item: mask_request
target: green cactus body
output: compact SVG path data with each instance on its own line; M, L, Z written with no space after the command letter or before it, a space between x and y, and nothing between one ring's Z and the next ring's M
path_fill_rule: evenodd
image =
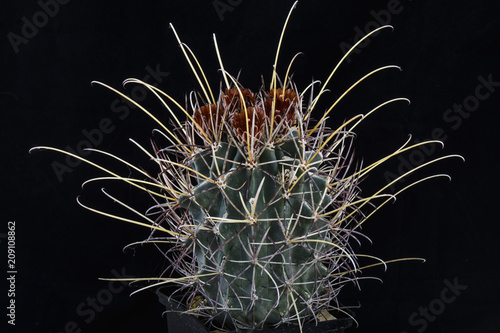
M220 95L220 103L197 108L195 112L195 129L201 137L221 137L220 142L198 148L185 162L195 176L189 194L179 197L180 206L186 210L192 225L192 236L183 244L193 252L197 288L205 301L204 305L212 309L214 325L224 326L224 322L232 321L235 327L266 328L280 323L301 320L315 314L319 308L328 306L329 298L321 300L329 286L333 264L340 270L339 262L346 262L350 256L344 245L333 239L340 228L335 225L340 219L328 215L334 209L331 194L335 185L330 183L338 169L323 161L323 153L307 141L317 141L317 136L306 137L299 95L292 89L273 91L256 95L245 89L232 89ZM274 113L280 121L274 122L275 130L270 132L273 107L271 96L276 99ZM345 205L337 194L336 205ZM256 126L258 117L263 119L263 126ZM242 116L246 112L243 124L238 121L238 116Z

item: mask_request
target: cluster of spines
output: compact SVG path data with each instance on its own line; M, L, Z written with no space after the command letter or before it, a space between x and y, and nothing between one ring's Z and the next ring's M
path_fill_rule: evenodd
M214 317L229 314L236 327L262 327L311 316L328 306L330 298L325 301L325 294L332 296L338 293L334 290L324 294L323 289L332 285L329 273L340 270L355 271L357 266L353 254L347 251L349 234L342 228L349 223L338 218L347 208L355 197L354 186L337 187L333 180L338 180L338 172L345 172L344 156L335 156L336 164L323 159L323 153L308 149L306 137L298 137L299 132L305 133L305 129L288 128L286 136L273 144L273 148L263 147L254 157L253 168L248 168L248 155L241 154L245 147L245 142L222 143L215 151L207 147L195 156L192 163L193 169L205 175L196 179L201 182L195 187L195 193L183 202L190 213L187 217L196 221L191 223L202 228L194 234L188 250L199 254L193 267L198 271L192 273L205 277L199 289L212 309ZM260 277L227 275L228 266L238 267L235 271L257 270ZM239 281L248 285L249 289L239 288L240 295L228 287ZM323 131L310 139L325 135L326 127L321 127ZM233 295L232 306L226 304L229 298L228 293ZM273 292L272 298L256 296ZM235 260L233 251L242 252L238 254L240 260ZM255 308L260 306L265 309L258 314ZM216 123L207 116L206 123ZM228 125L227 131L237 131ZM255 283L263 278L267 283ZM301 117L296 104L297 117ZM332 212L326 208L336 206ZM261 133L251 133L261 138ZM257 284L261 290L255 290ZM218 120L218 115L212 114Z
M129 79L124 82L142 84L155 95L172 115L176 131L172 131L147 110L122 93L100 82L95 82L114 91L141 109L160 125L164 132L156 131L164 136L169 143L164 149L153 143L154 155L133 141L161 170L157 175L153 175L114 155L95 149L88 149L113 158L139 174L138 178L124 177L82 157L51 147L36 147L32 149L46 149L61 152L86 162L110 175L86 181L120 180L144 191L156 199L156 204L145 215L103 190L107 196L142 218L140 220L114 215L80 204L91 211L164 233L165 237L152 234L144 243L169 243L173 246L164 255L171 264L160 278L131 279L136 282L147 280L158 282L137 290L169 284L178 284L180 291L186 292L185 303L190 305L189 311L206 317L207 321L221 326L220 311L225 312L229 327L252 327L263 323L250 323L234 317L226 305L216 300L199 302L199 296L211 297L204 289L212 278L221 273L219 269L208 271L214 267L200 265L207 257L198 256L193 246L201 243L196 240L198 232L205 231L217 236L222 235L220 227L235 225L223 213L217 225L213 217L199 223L194 222L190 204L186 206L186 200L196 201L196 188L205 181L220 191L239 189L227 183L232 169L224 169L228 163L251 170L259 169L259 158L268 150L276 149L281 145L293 144L297 153L286 162L277 160L272 163L286 166L272 178L272 183L283 189L280 200L293 200L293 189L303 184L306 176L324 179L324 188L310 191L310 205L317 201L321 203L309 219L324 222L323 227L317 227L318 233L325 231L329 238L314 238L311 231L303 234L318 246L324 244L313 256L310 263L320 262L325 265L327 273L322 277L320 291L308 295L292 292L290 297L279 297L287 300L286 311L280 314L283 322L301 324L306 321L317 319L318 311L338 308L337 298L340 288L349 281L356 282L358 267L356 259L362 255L353 253L350 247L350 239L360 237L359 228L377 210L403 191L418 183L432 178L449 176L440 174L418 180L393 194L386 193L387 189L417 170L442 159L461 156L452 155L436 158L401 175L375 193L363 198L358 197L357 183L374 169L391 158L422 145L440 143L439 141L427 141L409 146L410 139L400 148L366 167L351 167L353 160L350 152L353 129L370 114L393 102L407 100L400 97L383 103L364 115L357 115L334 130L327 128L325 120L344 96L366 78L380 71L398 66L384 66L369 73L356 82L340 96L313 126L309 126L313 110L340 64L364 40L388 25L375 30L356 43L342 58L304 110L301 101L306 91L314 89L315 82L299 94L289 81L290 62L281 91L277 86L278 79L276 73L278 55L285 29L280 38L270 88L248 98L248 93L224 69L214 35L214 40L226 88L217 103L194 54L177 36L179 44L200 84L206 102L201 104L192 100L192 113L186 110L170 96L157 88L139 80ZM256 203L250 198L246 201L240 199L244 224L256 228L260 225L255 217ZM205 154L214 160L214 168L205 169L208 173L196 169L195 160ZM217 156L223 144L232 145L241 158L231 160L228 155ZM276 123L281 109L276 106L287 97L295 105ZM251 301L249 306L236 309L244 312L254 308L259 294L252 288L252 293L240 297ZM170 107L171 102L187 116L187 122L181 123ZM279 281L275 279L271 288L289 290L290 280ZM282 225L282 235L287 235L286 226L294 225L291 216L287 225L284 218L276 224ZM259 247L266 243L265 237L252 245ZM367 255L378 262L373 265L389 263ZM170 277L171 271L175 271L181 277ZM221 251L201 252L210 256ZM302 218L300 208L295 221ZM375 199L385 199L375 206ZM292 249L299 248L299 242L295 242ZM239 106L230 103L237 100L241 102ZM262 271L267 275L264 265Z

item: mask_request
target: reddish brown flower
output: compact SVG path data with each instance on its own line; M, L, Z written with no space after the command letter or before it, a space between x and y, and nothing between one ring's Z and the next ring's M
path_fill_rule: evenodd
M265 120L265 115L262 109L253 107L247 107L247 111L243 110L232 114L231 123L235 134L238 140L239 141L246 144L247 142L247 122L248 126L249 135L252 136L258 140L262 135L264 130Z
M288 130L288 128L294 126L296 123L296 111L299 107L299 99L294 89L287 89L283 92L282 88L276 89L276 97L275 94L275 90L273 89L266 93L265 98L263 102L266 115L270 118L272 117L273 100L275 99L274 114L274 122L273 127L275 128L281 125L280 132L282 134Z
M254 106L255 102L255 95L251 90L247 89L242 89L238 90L238 88L234 88L230 89L226 89L225 93L222 95L222 99L223 107L226 110L230 113L236 112L244 109L241 96L243 96L243 101L247 107Z
M224 112L218 108L216 104L211 104L209 105L205 105L200 108L195 110L194 115L194 120L199 127L203 132L208 134L212 133L217 132L220 128L224 114Z
M257 95L248 89L242 88L227 89L221 94L220 103L207 105L201 107L194 112L194 120L201 130L210 136L224 130L230 130L238 141L243 144L247 144L247 129L248 127L249 136L253 136L257 140L261 139L266 128L270 129L273 106L273 100L275 100L274 108L273 129L279 128L277 134L280 135L287 133L288 129L296 124L296 112L299 107L299 97L295 90L291 89L284 90L280 88L276 90L271 90ZM223 118L225 119L229 129L222 127Z

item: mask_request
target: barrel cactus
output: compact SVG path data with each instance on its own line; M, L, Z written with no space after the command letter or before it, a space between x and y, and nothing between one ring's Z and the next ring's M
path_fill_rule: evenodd
M273 89L256 93L236 86L222 93L217 103L197 107L195 113L195 130L200 137L212 138L214 142L207 142L186 159L186 165L192 170L189 178L194 180L187 192L179 196L178 203L187 212L180 223L194 226L182 248L192 252L195 259L188 274L200 277L197 286L207 306L213 309L214 322L220 325L229 320L237 327L259 328L312 316L327 305L338 289L332 287L343 277L334 275L356 267L348 250L346 225L353 224L348 208L356 198L357 176L342 181L340 174L345 171L345 157L338 151L343 148L338 140L336 149L320 148L328 137L343 137L345 133L316 133L309 131L301 109L301 96L293 89Z
M83 205L90 210L153 230L145 242L157 244L169 262L168 268L157 278L140 279L154 282L142 289L170 284L175 285L190 313L197 316L210 327L225 331L264 329L287 324L302 326L305 322L317 320L325 310L342 310L338 301L339 292L346 283L356 281L359 270L358 258L363 255L376 261L370 266L388 263L372 256L353 253L351 241L361 237L360 227L375 211L402 191L423 180L447 175L436 175L421 179L396 193L389 193L388 189L415 170L450 156L441 157L410 170L368 197L360 197L359 184L372 170L391 158L421 145L437 143L429 140L411 146L408 142L393 153L365 167L355 163L352 148L355 127L369 115L391 103L408 100L400 97L386 102L363 115L355 116L337 128L330 128L327 123L328 115L345 93L315 120L313 111L339 65L363 39L347 52L323 84L314 82L300 92L289 76L290 64L282 82L276 71L279 45L269 85L254 91L243 86L225 70L214 38L223 79L222 89L214 95L193 53L180 40L174 30L180 46L200 84L200 94L191 94L189 108L184 108L167 94L156 87L135 79L127 79L125 83L141 84L158 97L172 115L174 126L166 126L148 111L122 93L100 82L95 82L116 92L152 117L161 127L160 133L167 144L152 143L152 153L133 141L158 167L158 174L152 175L116 156L93 149L126 165L139 175L135 178L122 176L82 157L52 147L36 147L65 153L99 168L111 176L91 180L120 180L144 191L155 198L155 205L144 215L105 191L107 196L140 216L142 221L109 214ZM386 66L377 69L357 81L346 93L370 75L396 66ZM182 122L170 106L175 105L187 118ZM387 26L383 26L368 34L366 38ZM164 243L170 244L167 248L160 247Z

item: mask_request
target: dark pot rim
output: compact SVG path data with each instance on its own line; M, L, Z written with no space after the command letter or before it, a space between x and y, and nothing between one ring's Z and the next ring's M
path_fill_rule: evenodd
M186 308L179 302L180 297L175 296L169 297L170 293L164 292L172 289L166 288L161 288L156 290L160 303L166 307L166 312L168 328L168 333L182 333L186 332L199 333L211 333L196 316L182 313ZM350 328L354 322L351 318L336 318L338 319L306 323L302 329L303 333L315 333L319 332L330 333L343 333L345 329ZM255 330L242 330L237 332L251 332L274 333L293 333L298 332L298 325L281 326L275 329Z

